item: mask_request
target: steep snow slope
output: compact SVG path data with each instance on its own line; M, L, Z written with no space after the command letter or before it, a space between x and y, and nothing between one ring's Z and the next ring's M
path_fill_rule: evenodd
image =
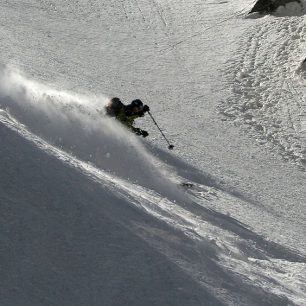
M162 304L177 305L240 305L256 305L259 299L262 305L287 305L290 301L298 303L304 300L303 286L306 258L291 250L261 237L236 219L208 208L210 200L216 203L244 201L222 189L221 184L173 158L168 165L194 179L195 191L187 193L177 187L174 200L171 189L163 195L103 171L96 165L81 161L34 135L4 111L0 114L2 147L1 154L1 208L3 216L1 241L4 246L1 305L10 305L22 303L29 305L40 303L47 305L61 304L70 305L111 305L115 304L142 305ZM156 275L152 271L152 264L156 270ZM196 183L203 180L207 185ZM175 177L181 181L185 177Z
M12 263L5 268L2 305L12 305L25 301L29 304L65 304L196 305L272 305L305 304L305 173L275 155L277 144L270 149L268 137L261 146L253 142L259 134L244 134L236 125L245 123L238 111L233 124L218 113L220 105L239 104L241 98L250 104L248 82L244 83L244 66L257 75L246 77L258 102L274 104L278 86L273 87L270 94L258 87L260 79L269 90L274 83L262 77L268 74L280 85L279 70L266 61L269 46L267 38L273 26L279 29L289 28L296 33L303 18L277 19L243 19L244 14L251 8L253 1L217 2L191 1L78 1L6 1L1 4L0 46L2 63L11 65L1 71L0 93L1 115L1 211L4 215L2 245L8 246L3 254L3 262ZM105 95L117 95L127 100L136 97L144 98L169 138L175 142L176 150L171 155L158 148L164 145L152 123L146 117L139 123L150 131L150 144L130 135L100 113L106 100ZM303 47L302 37L286 35L273 45L280 55L275 59L278 64L285 63L284 74L296 70L298 59L292 66L287 41L294 39L296 50ZM275 135L303 146L302 128L296 138L291 138L285 114ZM287 98L296 101L303 89L295 84ZM295 121L297 108L291 102L285 110ZM267 115L253 112L253 116L263 127ZM187 181L194 185L189 191L178 187L179 183ZM271 112L272 122L285 107L281 104L279 113ZM232 77L225 79L223 74L226 67ZM303 153L295 146L299 162ZM246 48L241 37L250 43ZM284 157L291 157L285 149Z
M211 305L221 304L212 295L152 245L157 236L167 233L170 240L175 239L183 244L186 238L165 225L151 218L140 210L133 209L129 199L123 198L110 189L110 182L106 187L89 179L84 175L61 162L56 158L46 154L29 142L9 130L1 124L1 165L0 188L1 218L1 276L0 301L1 305L155 305L165 304L172 305L184 304L200 305L204 299ZM148 244L142 234L141 227L153 233Z
M304 0L257 0L255 5L254 6L251 11L251 13L256 12L258 12L262 14L274 14L280 16L286 15L286 16L290 15L294 16L299 15L299 16L305 14L306 1Z

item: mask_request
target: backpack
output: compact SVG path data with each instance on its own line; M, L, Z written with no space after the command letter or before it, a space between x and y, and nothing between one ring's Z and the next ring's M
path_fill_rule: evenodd
M120 111L124 109L125 106L124 105L119 98L112 98L106 107L106 111L107 115L112 116L110 117L115 117L119 115Z

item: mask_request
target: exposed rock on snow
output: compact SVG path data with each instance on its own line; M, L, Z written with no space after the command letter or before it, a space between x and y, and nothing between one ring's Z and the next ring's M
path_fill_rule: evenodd
M269 13L267 14L274 13L279 16L288 15L301 15L305 13L305 1L299 0L258 0L254 6L250 13L254 13L257 12L262 14Z
M298 73L300 73L302 77L306 78L306 57L303 62L301 64L298 70Z
M274 9L273 1L271 0L258 0L251 11L249 12L252 13L256 13L254 12L263 13L269 13L273 11Z

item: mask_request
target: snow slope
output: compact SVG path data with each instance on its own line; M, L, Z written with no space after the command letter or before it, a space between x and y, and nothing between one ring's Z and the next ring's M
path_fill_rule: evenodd
M245 35L238 53L229 67L229 80L233 85L233 97L228 100L229 106L224 107L227 116L240 117L235 121L239 123L246 123L251 131L258 134L257 138L260 143L269 147L274 146L283 155L285 159L299 162L303 166L305 159L306 148L305 118L306 104L303 92L303 80L300 76L299 69L304 57L305 41L304 20L300 18L280 18L266 17L273 19L268 22L263 21L260 26L260 30L254 35Z
M2 129L1 139L6 144L1 151L3 160L1 201L4 214L2 238L5 249L4 263L2 305L25 303L51 305L59 303L67 305L84 304L122 304L217 305L224 303L256 305L258 298L265 304L287 305L290 299L297 302L304 299L303 294L304 274L306 258L293 251L260 236L232 217L208 208L207 201L222 202L227 197L227 201L238 201L236 197L218 188L218 183L202 175L202 179L207 185L197 184L195 191L189 195L176 186L175 200L169 187L167 195L163 195L100 170L98 166L79 160L31 133L3 110L1 115ZM258 284L265 278L265 286L253 285L254 278ZM193 170L185 166L190 178L195 174ZM160 266L155 277L151 265ZM171 163L172 167L180 163L174 159ZM54 296L46 293L51 289L55 292ZM55 280L56 285L50 285L50 278ZM236 272L244 276L236 278ZM150 281L156 278L157 285ZM150 287L150 295L145 294ZM176 177L181 181L185 177ZM68 288L62 293L62 287ZM276 279L280 284L274 285ZM163 283L168 285L161 289ZM181 171L184 165L178 166ZM146 262L148 256L151 262Z
M303 16L284 17L244 18L254 1L223 2L183 1L79 1L73 4L68 1L4 1L1 5L0 49L2 66L0 70L0 150L1 268L0 305L306 305L306 242L304 148L304 135L301 118L304 80L299 68L303 57ZM108 95L115 95L127 100L137 97L144 99L171 141L175 141L176 151L163 151L164 144L153 124L146 117L138 122L149 130L150 138L144 141L129 133L102 113ZM191 189L181 186L182 181L191 184Z

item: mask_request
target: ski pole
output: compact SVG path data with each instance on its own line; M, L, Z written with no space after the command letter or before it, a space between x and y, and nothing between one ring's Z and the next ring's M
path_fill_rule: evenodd
M150 116L152 120L159 130L161 134L164 138L168 144L168 149L171 150L174 148L174 145L170 144L169 140L168 140L163 132L159 126L154 118L150 112L149 110L148 113Z

